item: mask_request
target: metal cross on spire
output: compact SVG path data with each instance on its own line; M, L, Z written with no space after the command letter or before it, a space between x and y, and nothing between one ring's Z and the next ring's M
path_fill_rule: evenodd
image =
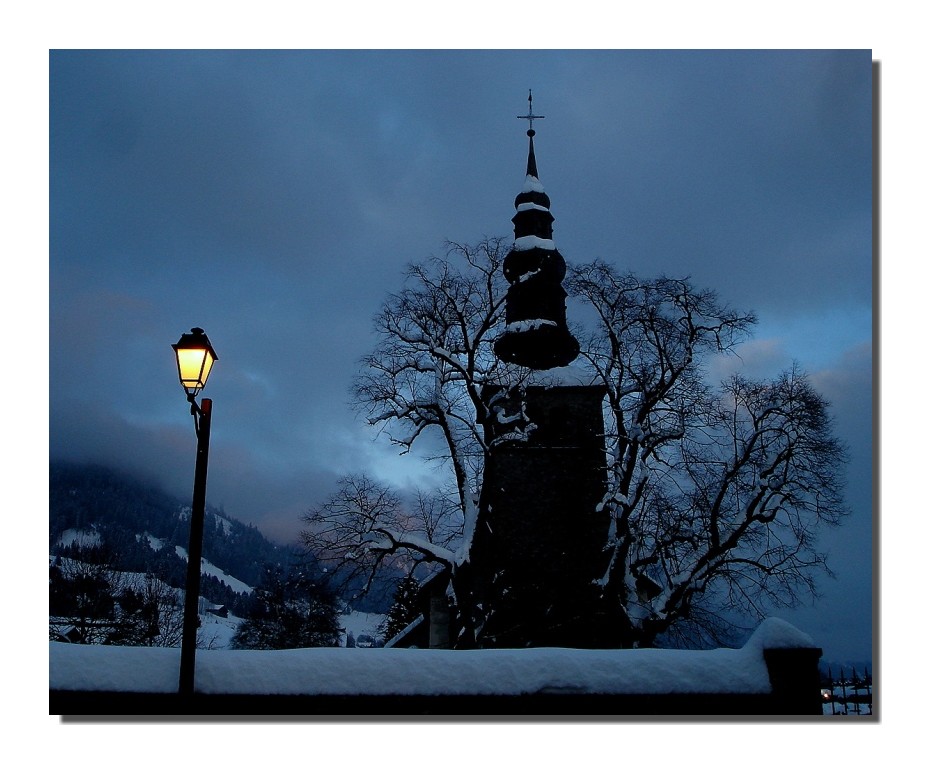
M543 119L545 116L533 114L532 105L532 90L529 90L529 94L528 98L529 106L528 115L516 116L520 119L528 120L529 122L528 136L532 137L535 133L532 127L534 119Z

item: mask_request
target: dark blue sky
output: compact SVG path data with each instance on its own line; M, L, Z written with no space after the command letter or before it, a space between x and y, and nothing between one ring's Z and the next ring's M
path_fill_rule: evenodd
M778 613L815 636L830 658L869 658L871 645L872 129L870 51L454 51L51 52L50 63L50 449L52 456L129 466L187 498L193 469L193 432L169 346L192 325L205 328L220 356L208 393L215 402L208 499L281 540L298 533L301 513L328 494L338 476L362 468L404 486L430 481L430 469L375 440L348 404L348 388L360 358L371 347L371 320L386 293L399 288L405 263L443 252L443 242L510 234L514 197L522 185L526 156L526 90L533 87L539 174L553 205L555 242L568 261L606 260L642 274L686 275L760 317L756 337L716 370L771 376L797 360L832 403L839 436L850 448L850 521L824 538L838 577L824 580L825 599L811 610ZM106 388L87 375L106 372Z

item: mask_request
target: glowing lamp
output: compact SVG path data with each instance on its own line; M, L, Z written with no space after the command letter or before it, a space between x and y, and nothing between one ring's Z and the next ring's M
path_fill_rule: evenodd
M205 386L213 365L218 358L208 338L202 329L194 327L189 334L183 334L177 343L172 346L176 354L179 377L181 384L190 398L196 396Z

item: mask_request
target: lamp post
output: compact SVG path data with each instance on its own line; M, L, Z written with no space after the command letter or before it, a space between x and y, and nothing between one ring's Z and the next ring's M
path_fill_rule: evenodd
M203 398L199 406L195 399L198 394L205 386L214 362L218 359L208 338L200 328L192 328L191 333L182 335L178 342L172 346L175 352L180 382L186 393L194 420L197 445L184 606L179 684L179 693L186 696L193 695L196 640L198 624L198 605L200 584L202 544L204 527L207 470L212 403L211 399Z

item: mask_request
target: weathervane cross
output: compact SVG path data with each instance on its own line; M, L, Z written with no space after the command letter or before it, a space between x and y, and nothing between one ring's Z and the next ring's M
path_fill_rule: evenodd
M529 94L528 98L529 106L528 115L516 116L520 119L528 120L529 124L528 135L533 136L534 132L532 127L534 119L543 119L545 116L533 114L532 105L532 90L529 90Z

